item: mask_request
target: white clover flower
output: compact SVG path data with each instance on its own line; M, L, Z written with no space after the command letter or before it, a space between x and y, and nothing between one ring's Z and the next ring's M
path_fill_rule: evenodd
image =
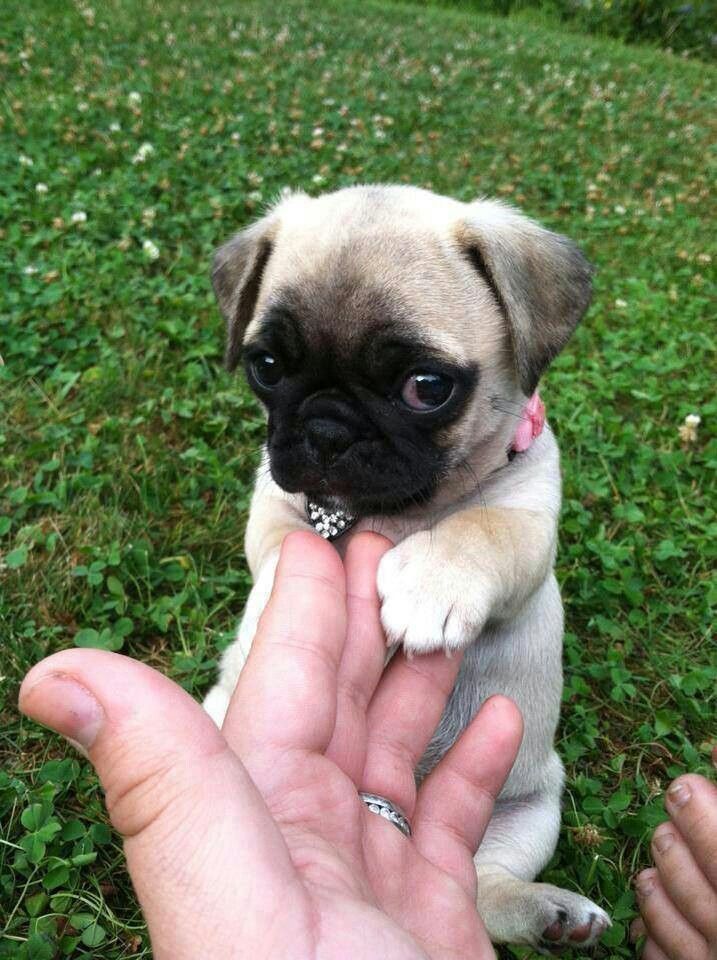
M312 182L319 185L325 182L326 178L322 174L318 173L312 176Z
M116 121L115 121L110 124L109 128L110 132L115 133L121 131L121 124Z
M141 218L143 225L149 227L153 225L156 215L156 210L150 207L142 210Z
M149 261L156 261L160 255L160 251L157 245L151 239L145 239L142 244L142 250Z
M625 300L621 298L617 298L615 301L615 307L619 309L623 309L627 308L628 304Z
M87 112L89 109L89 104L83 101L83 102L78 103L78 104L77 108L79 112Z
M32 264L28 264L23 270L23 274L28 275L26 276L31 276L38 273L38 267Z
M47 194L49 189L47 184L43 182L38 182L35 186L35 190L38 195Z
M626 209L623 205L619 204L614 206L614 212L619 215L623 215L626 213Z
M141 102L142 98L140 93L136 91L131 91L128 95L128 101L131 106L138 106Z
M152 155L155 151L151 143L146 142L141 144L138 150L133 157L131 162L134 164L144 163L148 157Z
M73 213L71 217L71 223L75 224L79 224L87 222L87 215L85 211L80 210Z
M701 422L701 417L697 414L690 414L685 417L683 424L678 428L678 432L681 439L687 445L696 443L698 436L698 428Z
M247 193L247 199L253 202L260 202L262 199L262 194L260 190L255 190Z
M29 157L23 154L19 154L18 161L21 166L30 167L34 166L34 161Z

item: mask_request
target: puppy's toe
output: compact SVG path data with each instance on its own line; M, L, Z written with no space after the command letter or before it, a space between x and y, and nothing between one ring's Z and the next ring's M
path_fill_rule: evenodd
M542 927L538 934L536 946L545 954L554 955L569 947L589 948L596 944L611 923L606 913L586 898L573 892L545 886L546 896L541 909L536 918Z
M443 638L443 645L446 650L456 650L464 648L474 640L480 633L484 625L485 615L478 609L476 603L469 608L465 603L456 602L451 605L445 618L442 630Z
M439 612L431 609L430 604L420 602L410 590L400 593L395 591L384 599L381 610L381 620L388 644L401 643L408 654L423 654L442 647L442 623Z
M561 910L558 913L558 918L545 929L542 934L542 939L554 943L561 941L563 939L565 928L565 923L567 920L567 914Z

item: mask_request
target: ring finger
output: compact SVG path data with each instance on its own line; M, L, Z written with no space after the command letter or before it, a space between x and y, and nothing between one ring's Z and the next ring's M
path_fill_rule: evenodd
M401 806L410 819L413 813L416 797L414 771L437 727L456 680L462 656L447 657L443 652L407 659L400 650L386 669L370 704L367 719L368 741L361 785L363 790L389 797Z

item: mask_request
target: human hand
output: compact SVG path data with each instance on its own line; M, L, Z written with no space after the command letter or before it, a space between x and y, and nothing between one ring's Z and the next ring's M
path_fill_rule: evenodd
M24 713L81 745L100 774L111 822L123 837L128 866L148 924L156 960L254 958L384 960L488 958L494 954L475 907L475 878L472 859L520 743L522 726L518 709L506 698L492 698L416 793L412 771L437 723L455 679L460 659L436 654L411 661L398 654L384 672L384 645L375 586L376 568L387 542L369 533L352 540L344 568L335 551L313 534L299 533L285 540L273 591L221 733L196 702L173 682L145 665L113 653L70 649L49 658L31 669L21 688L20 705ZM366 807L358 797L357 788L384 795L402 807L414 825L412 840Z
M652 851L655 867L643 871L636 879L636 888L641 918L632 924L632 939L647 936L642 954L643 960L717 960L717 787L705 778L695 775L685 775L675 781L666 793L666 808L671 820L657 827L652 838ZM713 754L713 760L717 765L717 748Z

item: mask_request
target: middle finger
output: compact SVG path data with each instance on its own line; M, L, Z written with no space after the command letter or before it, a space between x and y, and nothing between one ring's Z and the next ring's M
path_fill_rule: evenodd
M672 960L688 957L692 960L708 960L707 944L703 937L698 933L678 911L665 892L656 869L649 869L642 872L637 878L635 884L639 909L650 939Z
M717 936L717 893L708 882L677 829L670 821L658 827L653 835L652 850L654 861L658 871L661 883L671 901L689 922L708 939Z

